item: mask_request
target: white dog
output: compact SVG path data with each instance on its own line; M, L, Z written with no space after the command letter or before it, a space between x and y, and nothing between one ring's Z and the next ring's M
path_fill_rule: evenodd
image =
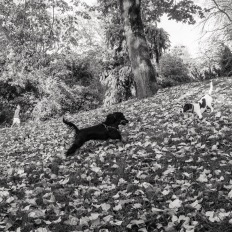
M213 112L212 102L213 100L211 95L213 90L213 84L211 80L209 92L198 101L198 103L186 103L183 107L183 112L189 112L196 113L198 115L199 119L202 119L202 113L208 108L210 108L211 112Z
M20 105L17 105L17 107L14 114L13 122L11 127L13 127L15 125L20 126L20 120L19 115L20 109Z

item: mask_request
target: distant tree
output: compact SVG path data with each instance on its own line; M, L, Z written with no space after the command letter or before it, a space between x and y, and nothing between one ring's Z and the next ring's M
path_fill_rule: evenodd
M51 0L42 3L35 1L17 1L9 0L0 2L0 33L4 34L7 42L5 49L0 51L0 54L7 50L8 61L7 66L12 64L14 69L14 73L8 75L18 78L18 73L29 72L34 69L48 65L47 52L53 49L53 45L60 39L60 26L63 22L55 13L55 11L60 12L64 12L70 9L67 3L62 0L59 3L50 1Z
M191 61L191 56L186 46L184 45L178 45L174 46L171 50L171 52L174 56L174 54L179 57L182 58L184 63L189 64Z
M225 41L227 41L231 44L232 36L232 15L231 0L208 0L210 1L206 1L205 5L208 9L208 13L207 13L205 18L202 22L203 27L205 32L208 33L212 34L216 37L219 37Z
M156 63L159 64L160 59L164 51L168 49L170 46L169 34L162 28L157 28L157 26L150 24L146 25L145 26L145 34L149 47L149 48L151 55L152 58L155 59Z
M89 17L83 10L78 11L75 7L70 8L71 2L65 0L55 1L51 0L43 1L24 1L6 0L0 2L0 104L4 100L8 101L12 105L17 101L26 107L34 109L35 115L39 115L47 118L61 113L66 109L70 108L76 111L95 107L101 103L101 99L97 96L101 92L99 80L95 80L100 76L96 74L99 68L97 63L101 61L100 57L103 52L97 44L95 39L101 37L92 36L91 32L96 28L96 22L92 20L88 21ZM21 110L24 114L27 110L26 108ZM101 35L101 30L96 30ZM87 52L87 48L92 51Z
M201 80L199 81L210 79L211 79L222 76L221 75L221 70L218 64L212 64L203 58L201 57L197 58L199 59L193 61L191 64L190 69L190 73L191 79L196 80Z
M169 53L165 53L161 59L160 63L161 81L161 85L165 86L163 87L174 85L178 83L182 83L190 81L189 70L185 63L184 63L182 58L174 54Z
M221 67L220 62L221 64L221 59L225 46L224 41L219 37L213 36L209 36L206 41L201 42L199 51L200 56L196 59L193 65L195 65L195 69L196 67L200 73L203 75L203 79L208 79L216 77L219 77L223 75L221 72Z
M224 76L232 76L232 53L228 46L225 45L223 49L222 48L222 52L220 60L221 75Z

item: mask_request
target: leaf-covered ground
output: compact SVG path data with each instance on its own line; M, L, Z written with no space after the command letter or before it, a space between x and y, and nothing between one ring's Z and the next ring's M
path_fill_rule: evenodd
M214 88L213 95L215 113L206 112L202 121L193 120L192 114L180 115L180 105L188 100L197 101L209 88L209 82L188 84L168 89L160 90L156 96L139 101L133 100L108 109L100 109L83 113L72 115L71 119L81 128L102 122L107 114L113 111L122 111L130 121L129 125L120 128L126 143L113 141L101 142L88 142L72 157L64 158L63 153L71 143L73 133L63 124L61 119L38 123L30 123L18 129L0 129L0 231L35 231L40 232L53 231L57 232L82 231L123 231L150 231L154 232L167 231L195 231L199 232L212 231L232 231L232 98L232 80L228 79L214 80Z

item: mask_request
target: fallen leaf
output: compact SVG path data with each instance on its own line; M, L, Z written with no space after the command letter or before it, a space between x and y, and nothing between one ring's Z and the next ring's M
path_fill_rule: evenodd
M169 203L169 208L173 209L176 208L180 208L182 205L182 201L178 199L175 199L175 200Z
M101 207L103 211L108 211L111 207L111 205L106 203L102 203L104 204L101 204Z

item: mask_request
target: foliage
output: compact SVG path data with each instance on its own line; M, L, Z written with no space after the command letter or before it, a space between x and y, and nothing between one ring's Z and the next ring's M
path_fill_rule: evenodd
M8 114L10 119L13 116L12 111L17 103L22 106L21 118L23 122L29 118L39 119L47 119L54 116L60 115L67 111L74 112L96 108L102 101L102 89L98 77L100 70L101 47L96 45L97 41L89 40L92 31L97 30L93 21L88 20L92 27L84 29L79 27L81 23L87 25L83 17L85 17L84 10L77 12L76 9L70 14L70 4L65 1L60 1L56 2L49 0L42 4L33 1L25 2L8 0L0 3L0 33L6 36L6 45L7 49L2 49L0 53L0 81L1 89L0 94L3 105L7 106L6 101L10 105ZM83 50L78 49L78 42L88 44L88 49ZM76 49L76 53L70 51Z
M223 231L231 231L232 227L231 210L232 205L231 176L231 122L231 106L232 102L231 89L232 83L231 79L214 80L215 112L211 113L205 112L203 121L193 121L190 115L179 115L179 106L187 101L196 101L209 87L208 83L193 83L160 90L156 96L140 101L131 100L114 107L79 113L73 116L73 121L82 128L102 122L109 112L121 111L130 119L130 123L122 129L122 135L126 142L123 146L120 142L88 142L74 157L62 158L63 152L71 142L73 135L66 126L62 124L61 119L40 123L30 123L19 128L1 130L0 151L1 158L0 167L1 176L0 181L0 230L5 231L71 231L113 231L117 232L134 231L193 231L197 232L208 231L214 232Z
M189 70L188 68L181 58L175 55L170 53L165 53L161 59L160 64L160 70L161 82L160 84L164 87L175 85L178 83L182 83L190 81Z
M121 57L126 56L126 59L129 59L125 44L125 36L123 27L120 16L118 12L114 12L111 16L111 20L105 22L106 28L106 36L107 44L109 48L114 50L115 51L115 55L119 55L119 53ZM150 23L146 23L148 24L145 24L145 34L149 47L151 53L151 57L154 56L158 63L159 60L162 54L166 49L170 47L170 42L168 33L162 28L158 28L154 25Z
M7 37L8 44L7 45L7 57L15 72L8 74L11 76L17 73L30 72L31 70L38 69L47 65L47 52L52 50L55 42L56 44L59 39L61 19L55 16L55 11L62 12L67 11L69 8L66 2L62 0L59 4L55 5L50 0L43 4L31 1L24 2L8 0L1 2L1 27Z
M84 58L80 58L77 54L73 53L67 55L53 54L53 58L51 64L48 68L44 70L44 77L37 78L41 80L40 84L41 96L43 96L38 103L33 112L34 116L38 115L41 117L48 118L57 115L61 115L68 111L72 113L77 112L81 110L87 110L95 108L101 104L102 100L102 89L100 84L98 80L95 75L98 72L95 65L94 73L88 60L91 57ZM48 77L46 76L52 73L52 76Z
M134 88L134 83L129 79L133 78L133 74L126 71L127 75L118 75L119 72L123 74L125 72L121 70L130 70L128 67L130 65L127 46L126 45L125 35L123 29L123 25L120 16L117 11L110 15L111 20L105 20L106 30L106 40L114 61L112 61L112 57L109 62L113 64L114 68L111 69L107 83L108 88L106 92L105 99L105 104L116 103L121 102L122 99L126 100L133 95L129 94L122 94L122 92L128 92L128 86L124 84L120 84L122 82L131 84L130 91ZM151 58L153 57L158 62L164 50L170 46L170 42L167 33L161 28L157 28L150 24L145 26L145 33L147 41L149 45L149 49ZM108 70L104 70L104 80L106 77L105 73L110 71ZM124 85L127 89L123 90ZM122 66L126 67L123 69ZM123 77L125 80L123 81Z
M203 67L203 69L200 65L193 63L192 63L190 68L191 76L193 79L198 81L198 80L202 81L204 80L211 79L219 77L221 77L221 69L216 66L213 65L209 67Z
M99 71L96 66L94 67L90 65L90 55L82 59L76 54L73 53L68 55L60 54L54 54L47 58L48 65L38 70L28 72L24 70L22 73L15 71L14 75L11 74L15 70L7 67L11 67L11 63L5 65L5 69L0 79L0 85L1 87L0 96L11 104L11 108L18 104L22 105L22 111L21 118L23 122L29 118L40 119L47 119L50 117L61 115L68 111L73 113L82 110L87 110L98 107L102 100L102 89L97 77ZM24 63L24 59L20 62Z
M5 99L0 98L0 128L10 124L12 123L12 119L13 111L12 106L6 101L3 100Z
M190 0L187 1L183 0L176 2L177 1L161 0L149 0L147 1L142 1L142 8L144 13L143 17L145 22L154 22L159 21L162 15L167 14L168 18L171 19L178 21L176 22L181 22L190 24L194 24L196 22L194 18L194 15L196 15L203 19L204 15L205 10L204 10L199 6L193 3L195 2Z
M229 0L211 0L206 2L206 5L208 9L209 9L205 19L202 22L202 26L209 29L205 30L212 36L219 38L224 41L226 41L230 43L232 38L231 36L232 26L232 16L231 1Z
M199 71L197 72L201 72L203 80L204 79L208 79L216 77L222 77L230 75L231 65L231 52L229 46L224 43L220 38L211 37L207 42L202 44L201 58L200 56L197 61L198 62L194 62L193 66Z
M28 73L24 71L22 72L18 72L14 69L18 66L12 65L12 62L5 62L4 69L0 78L0 104L2 105L2 109L6 112L6 118L5 122L7 125L11 124L14 110L18 103L21 107L21 112L24 112L20 116L22 122L26 121L30 117L30 113L38 100L40 98L41 94L39 87L39 81L33 73Z
M145 30L146 38L148 42L150 51L150 55L158 63L161 56L164 50L170 46L168 35L163 29L158 29L155 25L160 18L164 13L168 14L168 17L175 20L191 23L189 24L195 23L193 16L195 14L199 14L200 17L203 17L203 13L202 9L198 6L194 5L192 1L180 1L177 3L173 1L151 1L141 1L142 22L145 26ZM115 51L114 55L126 53L128 58L127 50L124 51L125 37L122 20L119 10L119 1L110 1L100 0L97 2L101 3L95 8L103 15L106 26L106 35L108 43Z
M201 52L200 51L201 56L195 60L197 61L192 65L197 68L198 72L202 72L203 79L210 78L218 77L222 76L223 77L222 73L221 75L220 61L222 54L222 50L224 49L224 45L222 41L219 37L216 38L213 36L203 43L201 43L201 48L200 46Z
M167 14L169 19L173 19L177 21L186 23L193 24L196 22L193 16L197 15L203 19L204 15L205 10L204 10L199 6L194 4L194 2L190 0L187 1L183 0L176 2L177 1L161 0L149 0L147 1L141 1L142 13L143 13L142 17L144 24L149 23L155 22L159 21L162 15ZM97 1L101 4L96 8L100 11L105 15L112 14L118 14L117 10L118 8L118 4L117 0L109 0L111 1L103 0L99 0Z
M25 52L25 55L32 56L39 54L45 54L48 49L50 49L54 42L58 40L59 30L59 24L61 23L61 19L56 16L54 12L64 12L70 9L69 5L64 1L62 0L55 4L50 0L47 1L42 4L38 2L31 1L25 2L9 0L0 2L1 16L1 25L11 45L11 47L16 49L17 53ZM52 13L52 17L50 17L50 13Z
M157 28L156 26L152 25L146 25L145 28L145 32L146 38L148 42L151 54L155 54L154 55L155 59L157 64L159 64L160 59L164 51L170 47L170 45L169 34L162 28ZM153 55L151 55L152 58Z
M221 75L224 76L232 76L232 53L229 47L225 45L222 49L220 61Z
M205 15L205 19L201 21L202 28L204 31L204 35L206 38L206 43L201 43L202 47L202 53L201 62L204 63L205 67L203 71L205 76L204 78L210 78L220 76L224 76L230 73L226 71L221 71L226 67L223 67L223 53L227 53L229 51L225 51L225 44L232 46L231 45L232 18L231 1L227 0L210 0L205 3L205 5L208 9L208 11Z
M75 101L71 100L72 104L70 105L63 104L63 107L70 112L76 112L80 110L86 110L93 109L97 107L102 104L103 99L104 95L103 88L100 82L99 77L101 73L102 69L102 64L101 57L98 55L99 51L98 50L94 51L90 51L83 55L78 55L74 53L69 53L64 61L65 68L69 74L64 76L58 75L60 79L66 86L62 89L66 92L67 98L71 99L75 99ZM73 97L70 98L68 92L73 91ZM59 57L60 61L57 63L63 62L63 57ZM70 88L67 92L67 87Z
M143 22L146 28L146 32L148 40L150 40L150 44L152 44L154 49L159 45L164 46L163 49L167 49L169 42L167 33L162 29L157 29L155 25L160 19L162 15L166 13L170 19L174 19L178 21L187 22L191 24L196 23L192 15L198 14L202 19L203 15L203 11L200 6L194 5L193 1L180 1L177 3L173 1L158 1L151 0L147 1L141 1L142 11L141 9ZM100 4L94 8L103 14L102 15L107 27L107 40L111 44L118 44L120 45L125 38L123 33L123 27L119 10L118 2L115 0L108 1L104 0L97 0ZM156 37L161 41L154 41L154 37ZM162 48L157 50L161 51ZM114 42L117 41L117 43Z
M185 63L188 65L190 64L192 60L191 57L191 56L188 49L185 45L176 45L169 51L173 54L171 55L175 55L181 58L184 62Z
M108 47L107 55L105 55L105 60L103 64L101 76L101 82L105 88L104 106L108 106L114 104L127 100L132 97L132 90L134 86L133 76L131 71L129 59L123 27L121 23L119 15L115 14L116 15L112 15L112 20L109 22L105 22L107 47Z
M103 101L104 106L108 106L119 103L126 100L130 99L133 96L135 96L135 92L133 91L134 85L135 87L131 70L132 69L128 66L118 66L111 69L109 68L102 73L101 78L101 82L106 88L104 102Z

